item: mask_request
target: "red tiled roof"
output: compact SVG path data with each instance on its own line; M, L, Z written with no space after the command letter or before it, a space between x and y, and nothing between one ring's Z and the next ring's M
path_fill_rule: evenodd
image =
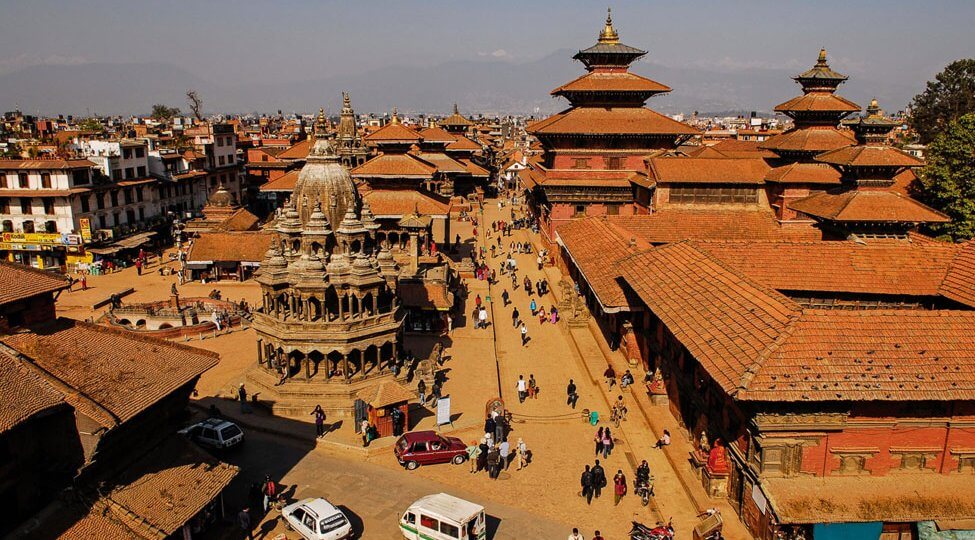
M51 293L68 288L67 278L63 275L35 269L22 265L4 261L0 261L0 281L3 285L0 289L0 305L9 303L47 293Z
M383 143L409 143L421 141L422 136L414 130L402 124L396 123L389 123L376 131L365 136L363 140L368 142Z
M855 145L856 141L853 133L849 130L830 127L811 127L791 130L779 135L774 136L765 141L760 143L760 148L776 151L814 152L819 153L828 151L843 147Z
M589 72L551 91L551 95L559 95L564 93L581 92L640 92L652 94L670 92L671 88L658 82L649 79L629 72Z
M24 363L0 349L0 392L4 400L4 405L0 409L0 433L4 433L29 419L35 415L61 405L64 401L63 396L33 370L27 367Z
M840 148L817 155L814 159L819 162L847 166L872 166L895 167L910 167L923 166L924 162L900 150L886 146L855 146L851 147Z
M943 296L970 306L975 306L975 241L969 241L958 248L958 253L946 275L940 288L940 292Z
M463 164L441 152L419 152L410 154L429 164L435 166L438 171L443 173L458 174L466 173L467 169Z
M650 178L661 184L711 183L734 184L762 184L769 167L763 158L704 158L682 157L662 157L660 158L649 158L647 161Z
M794 98L775 106L774 111L779 112L792 112L796 111L807 112L856 112L861 110L860 106L838 95L828 92L811 92Z
M394 177L431 178L438 168L409 154L389 154L383 153L373 158L361 165L351 170L351 175L355 177Z
M760 148L761 142L757 141L749 141L733 139L726 139L709 146L702 147L702 152L705 148L718 152L721 156L709 156L689 154L693 157L717 157L740 158L772 158L777 157L773 152Z
M456 136L439 127L429 127L419 131L419 133L422 137L424 143L451 143L457 140Z
M273 191L281 191L292 192L294 189L300 173L301 169L296 169L290 171L278 178L259 187L260 191L268 192Z
M194 242L188 253L187 261L240 262L259 262L263 260L266 252L273 242L273 235L262 231L232 232L214 232L202 233Z
M411 188L404 189L370 188L363 186L359 190L363 199L368 202L373 213L378 217L395 217L407 215L418 209L421 215L444 215L449 213L450 207L449 201L431 193L421 192Z
M616 308L628 308L633 303L619 282L620 272L617 262L623 258L649 248L650 244L622 228L603 218L592 217L566 223L557 228L556 233L558 243L563 246L578 270L605 310L612 311Z
M233 232L251 231L256 229L260 219L246 209L240 208L234 212L231 216L216 226L216 229L224 231Z
M77 410L108 428L127 421L217 364L219 356L215 353L111 328L61 318L55 322L27 332L2 337L1 341L33 361L37 365L78 392L65 395L65 399Z
M620 227L653 244L677 242L690 239L709 240L818 240L823 237L819 230L807 225L791 227L783 227L778 224L773 214L769 210L721 209L700 209L665 207L650 215L620 216L609 216L609 220Z
M50 159L19 160L15 159L0 159L0 170L53 170L83 168L94 167L96 164L86 159L74 159L70 160Z
M397 293L404 306L445 311L443 310L449 310L453 304L452 296L443 283L429 283L401 282L397 287Z
M383 381L375 385L362 390L358 392L357 397L369 405L375 408L381 408L400 403L412 401L415 397L414 393L395 381Z
M482 150L482 146L476 142L464 136L457 136L456 140L446 146L446 151L475 151Z
M580 107L569 109L529 126L529 133L536 135L563 134L608 134L631 135L695 135L699 133L696 129L649 109L640 107L599 108L591 107Z
M285 150L277 154L277 158L280 160L303 160L307 157L311 147L311 139L305 139L296 143Z
M814 184L839 185L841 181L841 175L839 171L831 166L819 163L793 163L771 169L765 176L766 182L796 184Z
M239 473L238 467L221 462L196 447L182 436L173 435L128 467L114 482L116 487L102 499L119 521L128 522L126 515L130 512L141 518L133 528L144 533L150 530L161 531L160 539L176 533L224 490Z
M957 246L945 243L925 243L917 244L900 242L864 244L846 241L808 242L703 241L695 243L695 247L715 257L734 270L762 284L781 291L804 291L837 292L924 296L938 296L943 281L958 253Z
M0 197L34 197L38 198L51 197L66 197L73 194L89 192L91 188L73 188L68 190L50 189L0 189Z
M620 263L624 278L645 303L723 389L737 399L761 401L944 400L975 399L975 332L975 311L890 309L853 311L845 310L805 309L778 292L739 273L694 243L685 242L657 248L625 259Z
M489 171L467 159L460 158L456 161L458 161L464 165L468 175L472 176L481 177L486 177L490 175Z
M788 206L792 209L814 217L836 222L928 223L942 223L950 221L947 216L911 198L895 192L880 190L853 190L840 193L819 193L790 202Z

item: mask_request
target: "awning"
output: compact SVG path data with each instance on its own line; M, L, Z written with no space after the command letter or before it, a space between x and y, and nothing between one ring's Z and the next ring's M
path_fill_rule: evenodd
M152 231L149 232L141 233L129 237L123 238L112 244L123 249L128 249L138 247L143 245L150 241L151 238L156 235L156 232Z
M110 255L116 253L122 249L121 247L113 246L106 246L108 247L96 248L86 248L87 252L99 255Z
M883 527L883 522L869 522L867 523L847 523L815 524L813 527L813 537L817 540L879 540Z

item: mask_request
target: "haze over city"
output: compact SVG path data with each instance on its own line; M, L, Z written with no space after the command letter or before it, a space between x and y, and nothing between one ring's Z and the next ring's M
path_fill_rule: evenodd
M595 2L572 1L494 2L321 2L299 1L126 2L106 0L77 3L43 0L27 2L0 1L0 51L0 108L44 113L117 114L146 112L153 101L181 104L184 90L195 87L205 96L208 112L314 111L321 105L337 111L339 91L350 90L359 110L444 111L455 100L470 112L552 112L565 103L548 97L546 92L579 69L569 56L593 38L593 21L600 18L606 6ZM627 1L614 4L617 27L626 41L651 51L633 70L673 86L674 92L655 101L662 111L770 110L773 98L795 89L788 77L807 67L821 46L829 49L834 67L852 76L845 93L862 102L876 95L893 110L903 108L934 74L975 47L970 21L975 20L975 3L961 1L915 2L897 0L856 2L697 2Z

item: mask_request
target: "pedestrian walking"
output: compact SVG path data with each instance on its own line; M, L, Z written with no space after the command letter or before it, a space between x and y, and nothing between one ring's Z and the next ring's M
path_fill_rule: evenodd
M512 315L513 327L517 328L519 323L520 318L520 314L516 306L512 311Z
M504 307L506 307L509 303L509 295L508 290L504 289L501 296L502 298Z
M517 470L520 470L528 465L528 450L526 445L522 438L517 439L517 447L516 447L518 467Z
M277 501L278 491L278 485L271 479L269 475L266 475L262 488L262 493L264 497L263 503L265 512L269 511L272 504Z
M583 535L579 532L578 528L573 528L572 533L568 536L568 540L585 540Z
M521 333L522 345L523 347L527 346L528 340L529 342L528 331L527 326L523 323L521 324L520 333Z
M477 464L476 471L479 472L487 469L487 455L489 450L488 437L483 437L478 447Z
M606 427L603 433L602 447L603 449L603 459L607 459L612 451L614 442L609 427Z
M81 289L84 291L88 289L87 283L86 274L82 274L80 279L81 283Z
M478 318L481 329L486 329L488 325L487 318L488 320L488 316L486 308L481 307L478 314Z
M481 307L482 301L481 296L478 294L477 293L475 300L475 305L479 308Z
M480 456L480 449L478 444L476 441L472 441L466 449L468 460L470 464L470 471L472 474L477 472L478 469L477 462Z
M237 514L237 522L239 527L243 532L245 536L248 540L253 540L252 523L249 511L249 507L245 507Z
M325 431L324 424L326 416L324 411L320 405L316 405L315 409L310 413L315 417L316 433L316 438L320 438L324 435Z
M601 491L607 484L607 479L603 468L600 464L598 458L591 470L592 476L593 494L595 498L599 498L601 495Z
M137 259L135 263L135 266L137 271L137 275L141 277L142 273L143 263L141 259Z
M532 399L537 399L538 390L539 390L533 374L530 375L528 382L528 397Z
M431 390L431 394L432 406L436 407L438 402L442 397L442 386L440 382L436 381L433 385Z
M538 270L541 271L543 267L543 260L541 255L539 254L536 259L537 267Z
M240 383L237 391L238 397L240 404L240 412L243 414L247 414L251 412L249 405L247 402L247 391L244 384Z
M588 464L586 465L584 471L581 476L580 481L582 490L581 495L586 498L588 504L590 504L593 497L593 475Z
M426 392L426 385L425 381L421 378L418 382L417 386L418 398L421 406L425 404Z
M595 532L592 540L605 540L605 539L601 534L599 530L596 530Z
M620 468L614 478L614 506L618 505L622 497L626 495L627 489L626 478L621 469Z
M364 419L360 424L360 429L363 443L363 447L368 447L370 441L369 434L370 428L370 424L368 420Z
M604 376L606 380L607 384L610 390L616 383L616 375L612 365L608 365L607 369L604 372Z
M520 404L524 402L528 394L527 381L524 380L523 375L519 375L519 378L516 384L517 391Z
M570 405L574 410L578 399L577 389L573 380L574 379L570 379L566 389L567 395L567 405Z
M533 298L530 302L529 306L532 316L535 316L537 312L537 305L535 299Z
M506 438L509 430L506 420L503 416L498 416L495 420L495 424L494 441L501 441Z
M604 430L606 428L600 427L596 433L594 438L595 446L595 454L597 458L603 452Z
M485 434L489 436L494 436L497 426L497 422L494 417L489 415L485 420L484 429Z

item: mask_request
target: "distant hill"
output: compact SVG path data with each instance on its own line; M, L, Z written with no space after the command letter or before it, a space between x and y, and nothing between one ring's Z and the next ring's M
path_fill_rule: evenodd
M570 59L574 51L560 50L538 60L520 63L493 60L448 62L432 67L395 66L352 76L269 84L257 83L230 87L218 85L173 64L157 63L50 65L29 67L0 76L0 110L11 110L18 106L25 112L48 114L146 114L155 102L185 107L185 90L193 88L203 96L205 112L311 112L324 105L332 113L339 111L341 91L350 91L357 112L387 111L394 106L407 113L425 112L445 113L455 101L466 114L492 113L548 114L566 107L566 101L549 96L549 90L584 73L581 64ZM653 98L648 104L661 112L770 111L773 106L796 95L800 88L790 79L791 71L765 69L717 70L671 67L641 61L633 66L633 71L675 88L671 94ZM843 95L864 106L874 96L891 112L902 108L923 88L923 80L913 86L881 84L854 77L840 89Z

